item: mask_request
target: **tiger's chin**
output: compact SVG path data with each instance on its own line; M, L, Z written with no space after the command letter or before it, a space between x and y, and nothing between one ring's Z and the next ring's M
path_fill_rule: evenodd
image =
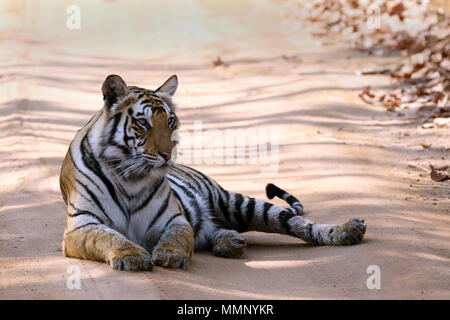
M171 165L172 167L172 163L165 163L157 167L150 169L148 174L153 177L155 178L159 178L165 176L168 172Z
M150 179L159 179L164 177L168 173L170 166L174 164L165 162L151 168L144 171L137 171L130 173L126 176L122 176L122 179L128 182L141 181L141 180Z

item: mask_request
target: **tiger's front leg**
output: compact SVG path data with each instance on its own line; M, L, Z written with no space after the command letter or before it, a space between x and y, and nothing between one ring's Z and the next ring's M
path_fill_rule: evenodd
M152 251L152 257L154 264L159 266L186 269L194 250L194 233L189 223L184 216L180 214L173 219L166 227L159 241Z
M63 244L63 252L66 257L71 257L90 260L103 261L111 265L114 270L137 271L151 270L153 265L150 254L142 247L125 238L122 234L99 223L91 223L84 226L75 228L64 233Z

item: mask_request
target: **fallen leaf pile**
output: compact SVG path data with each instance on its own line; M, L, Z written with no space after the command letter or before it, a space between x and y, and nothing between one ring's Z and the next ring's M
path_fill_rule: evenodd
M316 34L322 35L339 34L342 40L355 49L366 52L371 55L386 56L399 55L403 57L402 63L391 68L379 68L358 70L357 74L362 75L385 74L390 76L395 83L392 89L374 90L368 87L359 95L366 103L382 105L389 111L406 108L417 108L419 118L422 114L421 107L425 107L434 110L423 119L429 127L449 125L450 109L449 93L450 89L450 17L443 12L436 10L431 10L428 6L428 1L422 0L393 1L389 0L324 0L308 2L305 6L307 14L306 19L324 28Z

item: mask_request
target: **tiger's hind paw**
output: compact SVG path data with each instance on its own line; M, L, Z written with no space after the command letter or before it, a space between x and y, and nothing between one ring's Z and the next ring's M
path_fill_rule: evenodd
M337 239L339 240L337 244L342 245L351 245L360 243L363 239L366 231L366 225L363 219L356 218L352 218L347 222L343 224L338 228L339 232Z
M215 241L212 251L215 256L227 258L240 258L244 255L246 247L246 239L239 235L237 231L228 230L221 234Z

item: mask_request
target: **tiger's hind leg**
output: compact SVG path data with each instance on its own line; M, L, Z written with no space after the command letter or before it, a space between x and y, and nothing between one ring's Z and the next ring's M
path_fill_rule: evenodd
M289 234L300 238L311 244L322 245L351 245L359 243L362 241L366 230L366 226L363 219L355 218L351 219L347 222L339 224L317 224L299 217L303 214L303 206L300 201L290 194L273 184L269 183L266 187L266 194L269 199L272 199L276 196L286 201L291 207L290 209L295 210L295 214L286 210L277 210L273 213L284 231Z
M227 258L241 258L245 252L246 246L246 239L241 236L238 232L234 230L222 229L217 229L214 233L212 237L212 245L213 243L212 251L215 256Z
M297 237L310 244L317 245L352 245L362 242L366 229L366 225L362 219L354 218L344 223L336 224L318 224L303 218L300 214L302 211L300 205L296 208L284 208L259 200L241 195L237 193L228 192L229 196L227 205L222 206L222 212L225 216L224 221L230 221L227 227L232 228L241 232L248 231L260 231L264 232L286 234ZM294 204L300 202L295 199L288 199Z
M344 223L336 224L319 224L308 221L298 216L292 216L284 221L284 225L287 229L289 234L300 238L310 244L317 245L352 245L360 243L363 239L366 231L366 225L363 219L353 218Z

